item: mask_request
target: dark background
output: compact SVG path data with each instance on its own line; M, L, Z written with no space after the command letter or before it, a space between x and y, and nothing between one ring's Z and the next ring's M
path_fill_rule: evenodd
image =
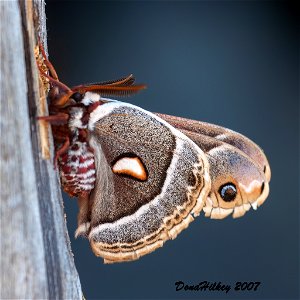
M265 150L272 168L271 192L265 204L256 212L252 210L240 219L210 220L201 216L174 240L166 243L164 247L134 262L110 265L104 265L101 258L94 257L87 240L73 238L76 227L77 200L65 198L65 208L75 261L81 280L83 291L86 298L129 298L134 299L153 298L260 299L295 299L299 297L299 66L299 11L293 2L156 2L86 2L46 2L50 60L54 63L61 80L70 86L83 83L114 79L133 73L139 82L148 84L148 89L137 96L124 100L152 111L166 113L215 123L237 131L251 138ZM217 281L234 286L236 281L261 281L258 291L203 292L175 292L175 282L180 280L188 284L196 284L205 280L212 282Z

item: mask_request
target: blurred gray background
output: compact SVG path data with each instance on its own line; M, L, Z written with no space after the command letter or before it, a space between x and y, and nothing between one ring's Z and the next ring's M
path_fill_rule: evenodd
M74 257L86 299L142 299L146 298L193 299L298 299L299 295L299 23L299 10L295 2L265 1L206 2L202 1L180 2L159 1L63 2L47 1L46 6L50 57L62 81L70 86L83 83L114 79L133 73L139 82L148 84L148 89L136 96L124 100L151 111L171 114L218 124L242 133L260 145L268 156L272 171L271 192L265 204L255 212L251 210L243 218L234 220L230 217L222 221L206 219L202 215L174 240L166 243L164 247L134 262L110 265L104 265L101 259L94 256L86 239L73 240L76 227L77 204L75 199L65 198L65 208ZM237 281L261 281L258 291L203 292L175 291L175 282L180 280L191 285L203 281L220 282L234 286Z

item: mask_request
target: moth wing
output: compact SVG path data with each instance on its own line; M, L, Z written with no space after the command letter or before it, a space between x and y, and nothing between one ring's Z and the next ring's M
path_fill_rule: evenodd
M205 153L209 162L210 167L211 185L211 191L206 200L204 208L205 216L216 219L221 219L231 214L234 218L243 216L249 210L251 206L256 210L265 200L269 193L269 183L271 175L270 167L266 157L260 147L244 136L238 133L223 127L203 122L162 114L157 114L182 132L196 143ZM222 187L226 190L226 186L236 190L236 196L232 199L226 199L226 202L222 197Z
M271 171L270 166L266 157L262 149L258 145L248 138L243 135L239 133L221 126L199 121L178 117L172 116L170 115L155 113L160 117L179 130L186 130L194 133L198 133L202 135L210 137L228 144L238 149L243 152L253 160L259 167L264 173L267 181L270 182L271 176Z
M182 132L195 142L206 154L210 168L211 186L211 190L205 202L204 210L205 216L215 219L222 219L231 214L235 218L243 216L251 207L256 210L266 199L269 193L269 183L261 167L250 157L236 147L214 138L187 130L182 130Z
M134 106L121 102L115 101L106 103L101 105L91 113L89 122L90 140L90 145L94 148L97 173L97 181L89 201L89 217L90 221L88 234L92 249L97 256L103 257L106 263L134 260L161 247L166 240L173 239L200 213L210 189L209 165L204 153L193 141L157 116Z

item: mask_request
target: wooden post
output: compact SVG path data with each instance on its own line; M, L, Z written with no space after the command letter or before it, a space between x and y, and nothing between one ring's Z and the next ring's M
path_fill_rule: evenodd
M1 209L0 214L1 221L0 228L0 268L1 274L0 285L0 299L82 299L81 286L74 262L70 247L70 243L66 227L59 181L52 164L53 146L51 140L49 152L51 156L50 160L43 159L40 136L40 125L36 118L40 109L39 77L35 61L34 50L37 34L42 41L46 41L45 5L43 0L0 1L1 43L0 54L1 64L0 87L1 91L0 108L0 159L1 167L0 190L1 196L0 205Z

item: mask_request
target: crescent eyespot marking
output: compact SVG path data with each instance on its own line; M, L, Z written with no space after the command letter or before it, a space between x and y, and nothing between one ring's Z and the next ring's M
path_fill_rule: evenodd
M115 174L119 174L128 175L143 181L147 179L147 172L141 160L137 157L122 157L114 163L112 169Z

